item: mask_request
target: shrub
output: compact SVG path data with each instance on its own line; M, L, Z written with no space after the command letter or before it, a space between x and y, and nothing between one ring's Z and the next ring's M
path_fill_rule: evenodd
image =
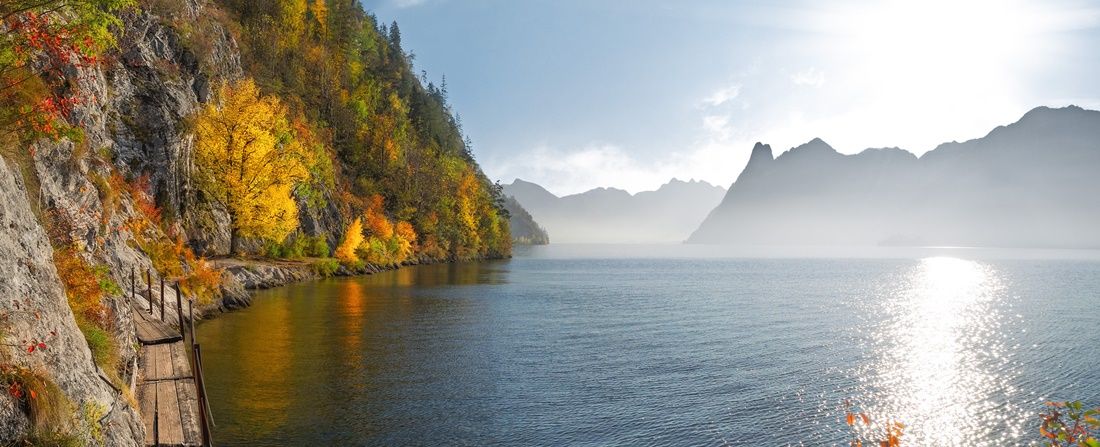
M330 249L325 235L321 234L310 238L306 247L306 255L313 257L318 257L322 258L330 256Z
M221 296L221 285L223 277L223 270L214 268L212 264L204 259L196 257L190 249L183 252L184 262L188 270L188 274L179 280L181 292L194 297L199 304L207 304Z
M75 247L69 246L54 251L54 261L60 279L65 287L67 297L71 309L78 317L101 322L106 320L106 310L101 301L104 294L101 279L105 282L110 280L105 274L105 270L100 270L101 274L96 272L78 252Z
M114 338L107 331L88 322L78 320L78 326L85 338L96 364L109 374L113 374L117 370L119 359L117 344Z
M335 259L321 259L311 263L311 268L318 276L325 277L329 277L334 276L340 265L340 263Z
M1100 439L1094 431L1100 431L1100 408L1088 410L1084 409L1083 404L1079 401L1071 402L1046 402L1048 410L1039 414L1042 421L1039 432L1046 440L1044 446L1051 447L1100 447Z

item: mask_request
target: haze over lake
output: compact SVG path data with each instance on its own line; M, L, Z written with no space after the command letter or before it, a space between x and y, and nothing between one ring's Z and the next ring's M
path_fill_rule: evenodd
M983 446L1028 445L1034 437L1038 409L1044 400L1099 399L1100 315L1092 310L1100 279L1100 252L1063 250L909 249L815 250L812 257L780 252L732 253L702 246L550 246L519 248L513 260L414 267L358 278L325 280L258 292L253 307L200 325L199 332L220 445L759 445L848 445L843 403L848 398L873 417L905 421L907 446Z

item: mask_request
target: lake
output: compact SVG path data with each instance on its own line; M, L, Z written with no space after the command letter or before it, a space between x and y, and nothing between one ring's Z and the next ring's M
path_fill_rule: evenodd
M362 277L324 280L258 292L253 306L203 323L198 327L218 445L847 445L854 434L844 421L846 400L878 425L897 420L906 424L903 446L1026 446L1038 442L1038 415L1044 401L1077 399L1100 406L1100 262L1096 252L933 249L796 250L727 252L710 246L560 246L518 247L512 260L414 267Z

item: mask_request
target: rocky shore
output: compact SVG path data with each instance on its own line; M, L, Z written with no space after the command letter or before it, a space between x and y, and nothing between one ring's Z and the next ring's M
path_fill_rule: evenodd
M213 318L218 314L248 307L252 304L252 291L272 288L305 281L318 280L323 278L311 265L318 260L288 260L223 258L213 261L216 267L225 270L221 290L221 298L206 306L195 309L203 319ZM365 264L361 269L354 269L341 264L331 276L352 276L367 275L408 266L438 263L439 261L423 259L400 264L384 265Z

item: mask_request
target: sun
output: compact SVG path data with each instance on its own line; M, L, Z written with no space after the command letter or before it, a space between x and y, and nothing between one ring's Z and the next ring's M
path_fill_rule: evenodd
M1038 2L971 0L941 0L903 1L890 0L881 2L846 2L812 13L812 28L821 32L814 45L828 64L830 83L855 103L850 105L866 112L858 118L880 119L880 122L862 123L866 129L880 129L895 140L919 141L930 146L913 148L918 151L927 150L947 138L976 137L972 129L985 127L1005 113L1013 117L1034 106L1026 88L1038 71L1054 62L1058 31L1066 25L1063 11ZM946 134L929 135L928 127L946 129Z

